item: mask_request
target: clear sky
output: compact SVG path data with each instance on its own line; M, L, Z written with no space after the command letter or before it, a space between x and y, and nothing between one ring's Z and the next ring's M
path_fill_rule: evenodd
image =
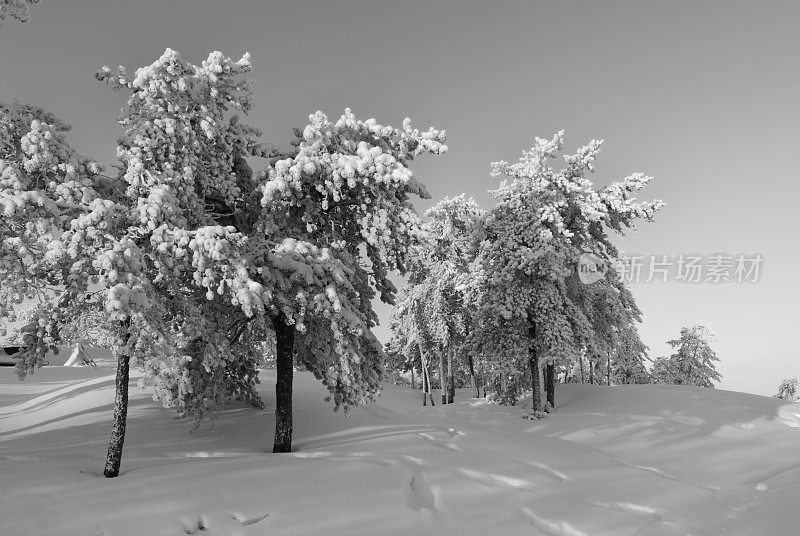
M45 0L34 7L30 24L7 22L0 32L0 101L21 100L49 108L75 127L71 142L83 153L110 164L119 130L115 120L124 98L93 80L93 72L103 65L133 68L154 62L168 46L198 64L214 49L237 58L245 51L252 52L257 105L248 122L264 130L266 142L287 143L292 127L305 124L308 114L320 109L335 118L349 105L359 116L398 126L409 115L417 127L447 128L449 153L419 161L413 169L436 199L466 191L488 209L487 191L498 184L488 173L491 160L512 160L538 136L546 137L563 128L570 151L593 138L606 139L594 179L601 185L639 170L656 177L645 194L668 202L656 221L618 242L625 251L647 255L762 254L760 281L754 284L639 283L632 287L645 318L640 330L654 357L667 353L666 340L677 336L681 326L705 321L716 332L722 388L770 395L783 377L800 376L800 340L796 335L800 253L797 242L800 68L800 2L597 1L335 1ZM386 339L386 326L379 327L378 336ZM384 321L389 309L379 308Z

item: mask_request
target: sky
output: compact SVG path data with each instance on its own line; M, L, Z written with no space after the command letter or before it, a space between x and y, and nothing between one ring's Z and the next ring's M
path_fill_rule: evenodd
M563 128L568 153L592 139L605 139L592 179L600 186L639 171L655 177L641 198L662 198L667 204L654 221L616 242L628 254L663 256L762 255L757 282L689 283L674 280L632 283L631 287L644 316L640 331L652 358L670 353L666 341L678 337L681 327L703 322L713 328L722 388L771 396L782 378L800 376L800 339L796 336L800 250L797 245L798 173L800 70L796 67L800 48L800 2L686 1L444 1L354 0L340 1L70 0L44 0L33 7L31 23L6 22L0 32L0 101L18 100L46 107L75 127L69 141L82 153L109 164L114 161L116 137L122 132L115 121L124 98L92 78L102 65L135 68L154 62L169 46L197 65L214 49L236 58L248 50L252 55L256 105L247 122L263 130L265 142L288 144L292 127L305 125L308 115L320 109L335 119L349 106L359 116L398 126L407 115L418 128L447 129L449 153L417 160L411 168L433 196L417 204L420 212L445 196L466 192L487 209L493 204L487 192L500 182L488 174L490 161L514 161L536 136L549 137ZM389 308L380 304L378 338L386 340Z

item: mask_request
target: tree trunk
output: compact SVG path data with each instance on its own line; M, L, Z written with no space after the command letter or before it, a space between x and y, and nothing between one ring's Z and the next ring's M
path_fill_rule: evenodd
M546 365L545 376L547 387L547 401L553 409L555 406L555 368L553 362L550 362Z
M272 317L273 328L276 336L276 388L275 431L273 453L291 452L293 427L292 412L293 364L293 352L295 333L295 325L287 325L285 315L281 314Z
M607 355L607 385L611 387L611 356L610 351Z
M130 320L129 318L120 323L123 331L121 348L116 348L117 358L117 366L115 384L115 395L112 430L110 435L106 462L104 470L104 477L113 478L119 475L126 429L128 402L128 395L130 363L130 352L126 347L130 338Z
M446 385L447 383L445 374L444 355L443 351L440 350L439 355L439 375L442 404L443 405L447 404L447 389Z
M485 368L483 364L484 363L481 364L480 383L483 388L483 393L482 397L485 398L487 397L486 387L487 383Z
M447 373L448 383L448 403L451 404L454 402L455 390L455 386L452 363L453 365L453 355L454 351L451 349L448 353Z
M594 369L593 362L590 358L589 363L589 382L590 384L594 384Z
M425 370L424 367L421 371L422 376L421 380L422 384L422 405L425 406L427 405L427 386Z
M411 370L411 386L412 390L415 390L415 383L414 368L412 365Z
M532 319L529 323L529 338L531 339L529 353L529 364L531 376L532 396L532 411L537 412L542 411L541 390L541 386L539 366L539 358L537 354L535 345L536 337L536 324Z
M420 354L421 368L422 398L422 405L427 407L427 403L428 381L426 372L427 370L427 365L425 359L424 354L421 347L418 342L418 347Z
M468 363L470 374L472 387L473 391L473 395L477 398L481 397L480 396L480 390L477 381L474 364L473 358L471 354L468 354Z
M432 392L431 376L430 369L426 368L425 372L427 380L427 395L429 399L431 406L435 406L434 398Z
M429 394L430 386L427 374L427 368L423 368L421 372L422 374L422 381L423 385L422 390L422 400L423 406L427 406L428 392Z
M430 398L431 406L436 406L433 399L430 378L430 373L428 363L421 345L418 342L418 347L419 348L423 379L422 377L423 388L422 397L423 406L426 406L428 398Z
M585 370L584 368L583 355L579 356L579 360L581 379L581 383L584 384L585 382Z

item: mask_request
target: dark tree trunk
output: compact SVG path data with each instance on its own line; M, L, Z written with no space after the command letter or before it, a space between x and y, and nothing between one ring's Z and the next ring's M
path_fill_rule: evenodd
M539 366L539 358L537 354L535 345L536 337L536 326L535 322L531 320L529 324L529 336L531 340L529 354L529 364L531 376L532 394L532 410L535 412L542 411L541 390L541 384Z
M427 407L427 401L429 389L429 385L426 371L426 367L423 361L423 367L421 371L422 377L422 405Z
M553 409L555 406L555 370L554 363L551 362L546 365L545 376L547 387L547 401Z
M607 356L607 385L611 387L611 356L610 351Z
M113 423L109 443L104 473L105 477L110 478L117 477L119 474L126 429L130 357L126 355L119 355L118 359L115 384L116 389L113 416Z
M427 372L427 367L425 359L424 354L420 345L418 343L418 347L420 354L421 369L422 397L422 405L425 406L427 405L428 384L426 370Z
M589 360L589 382L590 384L594 384L594 364L592 360Z
M118 351L115 385L115 397L112 430L110 435L106 462L103 475L108 478L113 478L119 475L126 429L128 402L128 395L130 363L129 350ZM121 323L124 331L122 345L126 346L130 338L130 318Z
M291 452L293 427L292 412L293 364L293 354L295 331L295 325L287 325L285 315L281 314L272 317L273 328L276 336L276 386L275 433L273 449L274 453Z
M443 405L447 404L447 383L445 373L444 354L440 349L439 356L439 377L441 394L442 404Z
M423 406L427 406L427 379L425 374L424 369L420 372L422 372L422 404Z
M581 379L581 384L585 383L585 370L584 368L583 355L579 356L579 360Z
M468 363L472 385L473 393L476 398L480 398L480 390L477 381L474 364L473 358L471 354L468 354Z
M454 380L452 363L453 361L453 351L452 348L448 354L447 372L448 384L448 403L451 404L454 402L455 390L455 384Z
M412 365L411 372L411 386L412 390L415 390L415 381L414 368Z

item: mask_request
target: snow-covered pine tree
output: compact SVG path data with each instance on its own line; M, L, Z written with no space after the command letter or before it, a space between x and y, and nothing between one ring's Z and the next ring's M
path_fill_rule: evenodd
M680 380L675 361L665 356L658 356L653 362L653 364L649 372L653 383L668 385L680 384Z
M474 311L468 307L465 301L465 289L475 263L479 245L483 236L483 221L485 213L472 198L462 194L452 198L447 197L425 212L428 219L425 226L427 252L423 256L423 265L427 267L426 278L434 294L426 312L435 337L448 360L448 403L452 403L454 395L453 357L460 354L466 362L456 362L457 368L467 366L473 389L477 391L476 367L468 340L475 318Z
M631 292L624 285L614 268L610 266L605 277L593 283L583 284L572 274L568 280L571 298L585 314L590 326L587 336L580 339L588 355L595 356L595 364L598 371L608 385L614 380L620 383L634 383L630 380L635 377L640 384L647 376L644 362L647 348L639 337L636 324L641 322L641 313ZM552 386L548 386L548 396L553 391Z
M477 387L473 357L466 342L474 315L465 304L462 287L469 276L479 242L481 222L484 214L475 201L462 194L453 198L445 198L424 213L428 219L423 226L419 243L413 248L413 260L409 272L409 277L390 318L392 337L388 345L392 351L405 356L407 361L413 362L418 355L429 356L438 355L440 359L440 384L443 404L452 402L454 389L453 360L454 355L465 355L474 389ZM443 373L445 355L447 359L448 374Z
M796 378L782 380L778 387L778 391L773 397L791 402L796 402L798 399L797 391L798 379Z
M678 351L667 358L658 358L655 362L651 373L654 379L659 383L700 386L710 388L714 388L713 382L721 382L721 374L716 371L714 363L720 361L715 352L711 347L714 337L713 332L707 327L703 325L693 325L695 326L682 328L679 338L667 342L671 347Z
M611 373L613 382L617 384L646 384L652 381L645 365L645 360L648 359L647 355L648 347L642 342L635 324L631 323L622 327L618 334L617 344L614 350Z
M430 369L431 363L429 350L432 346L430 335L427 331L424 315L424 305L426 301L426 294L420 291L425 289L407 284L401 291L390 315L389 326L391 337L387 345L387 352L395 356L397 361L402 361L404 367L416 367L421 371L422 406L426 406L428 401L435 407L430 378ZM412 262L409 275L412 280L416 271Z
M566 355L579 352L596 338L594 329L570 288L570 279L576 272L576 263L581 253L592 253L610 265L619 253L607 234L609 230L621 233L627 228L634 228L637 220L650 221L663 202L637 202L633 196L651 180L639 172L596 191L586 175L594 170L594 162L602 142L594 141L565 157L566 167L558 171L548 165L548 160L556 157L563 146L563 131L549 140L536 138L534 146L523 153L518 163L495 162L492 166L492 174L508 177L496 191L491 192L498 205L487 215L486 234L479 257L480 269L471 286L479 296L482 330L480 340L489 360L502 372L511 376L512 400L524 384L524 371L529 369L534 413L542 410L539 357L543 351L551 355Z
M195 418L195 426L206 413L235 394L262 405L255 389L257 374L254 362L244 366L235 349L244 335L254 333L247 328L254 316L244 304L266 291L250 279L242 261L259 211L258 188L245 158L256 156L275 156L278 151L257 144L258 131L240 122L237 112L247 113L252 105L252 89L243 75L250 71L249 54L236 62L215 51L199 67L188 62L169 48L154 64L138 69L132 78L122 66L114 72L106 66L96 78L130 94L118 120L125 130L117 149L120 173L136 227L135 234L147 250L149 276L160 296L162 329L175 339L178 352L147 368L156 373L156 389L166 403L176 405L180 415Z
M407 118L400 129L378 124L374 119L358 120L348 108L336 122L331 121L321 111L309 116L309 125L296 132L296 152L291 158L281 159L265 171L262 203L264 210L260 223L264 229L318 245L323 258L337 260L344 267L336 281L342 290L324 287L320 298L310 293L304 280L315 276L313 272L286 279L287 289L270 314L277 337L277 393L275 452L291 451L291 392L293 352L329 389L337 407L364 403L378 394L383 371L382 348L370 330L378 322L371 301L376 294L386 303L393 303L396 290L387 275L392 269L404 273L410 262L410 250L420 224L413 207L412 196L429 198L427 190L414 176L409 167L414 158L426 153L440 154L446 151L445 132L433 129L423 132L413 128ZM329 300L335 309L306 323L303 317L322 300Z

